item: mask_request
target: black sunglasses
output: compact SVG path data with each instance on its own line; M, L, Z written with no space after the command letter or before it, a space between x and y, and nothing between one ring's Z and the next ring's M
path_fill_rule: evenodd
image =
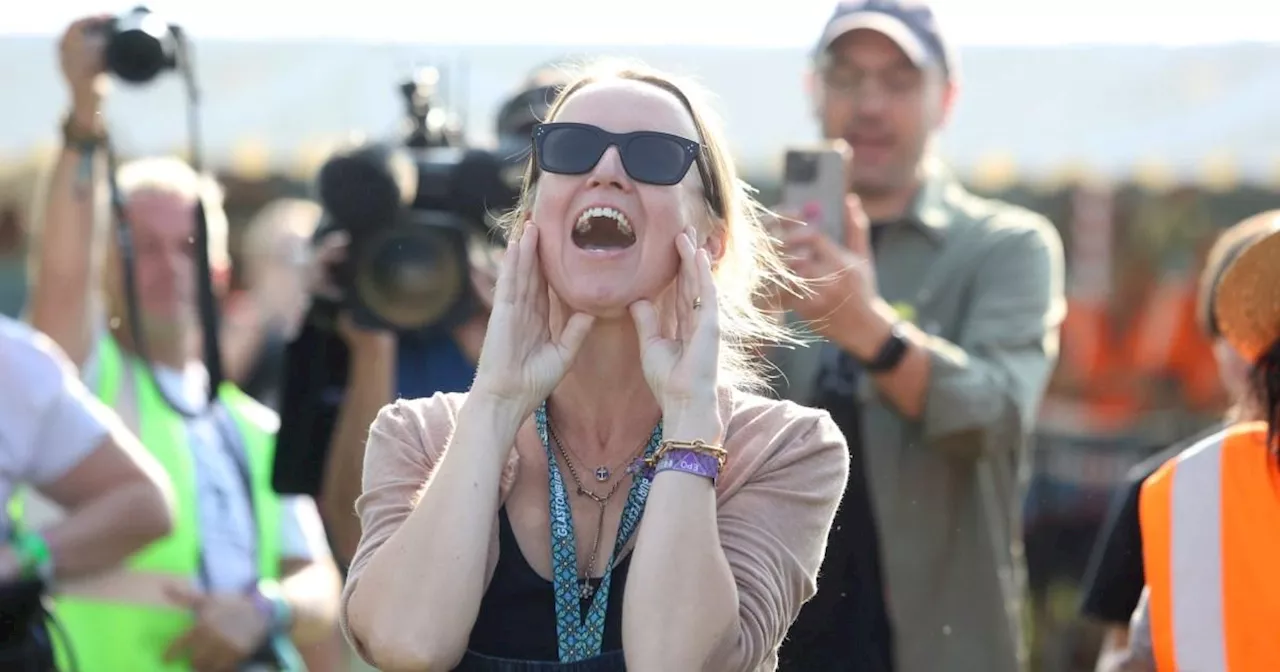
M707 200L718 217L723 215L723 205L703 157L703 146L698 142L675 135L652 131L640 131L616 134L588 124L557 122L539 124L534 128L532 140L536 167L552 174L579 175L591 172L610 146L617 146L624 170L633 179L642 183L664 186L679 184L692 165L697 165Z

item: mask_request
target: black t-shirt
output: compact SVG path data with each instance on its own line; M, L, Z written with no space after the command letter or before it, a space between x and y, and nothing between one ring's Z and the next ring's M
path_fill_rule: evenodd
M1127 625L1137 605L1145 582L1139 509L1140 492L1144 481L1158 470L1163 464L1200 441L1223 430L1223 425L1216 425L1201 433L1171 446L1148 458L1131 469L1127 475L1122 489L1113 496L1108 514L1094 547L1082 586L1083 600L1080 611L1085 616L1116 625Z
M482 655L510 660L549 662L557 661L559 657L554 584L536 573L522 553L504 505L499 512L499 556L493 576L483 597L468 645L469 650ZM622 647L622 606L631 556L629 552L613 569L602 638L602 652L619 651ZM592 585L598 589L601 580L592 578ZM590 603L582 602L584 615Z
M840 353L836 361L827 363L817 385L819 389L815 406L827 410L845 438L850 451L850 470L845 492L832 526L818 580L817 594L802 609L779 653L779 672L890 672L893 668L893 636L884 595L878 530L864 464L862 437L862 407L854 400L858 379L865 375L860 364L846 353ZM875 248L885 227L875 225L871 230L871 245Z
M889 672L893 670L893 637L884 596L878 530L868 487L860 438L861 408L846 396L823 394L815 405L828 411L846 438L851 456L848 484L831 530L819 577L817 594L802 609L779 653L779 672Z

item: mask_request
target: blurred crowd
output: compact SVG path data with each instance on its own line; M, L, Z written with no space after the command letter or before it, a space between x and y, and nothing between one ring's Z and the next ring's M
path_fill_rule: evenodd
M1215 299L1231 265L1280 221L1264 215L1233 228L1190 189L1150 195L1103 184L1075 184L1041 214L1034 199L973 194L930 150L960 90L958 61L927 7L891 0L841 3L819 37L811 84L818 128L853 152L848 177L854 195L833 212L780 198L758 229L787 261L782 274L816 289L758 292L777 320L807 332L810 341L755 351L777 369L766 395L825 411L851 456L839 509L828 512L812 568L799 550L776 562L790 582L777 595L778 640L759 643L768 653L719 652L754 669L984 672L1107 670L1140 664L1130 644L1129 616L1161 603L1151 584L1150 525L1132 542L1140 486L1194 437L1216 436L1234 423L1254 359L1223 328ZM427 475L387 476L389 452L366 456L403 402L470 388L495 311L508 229L490 220L489 234L467 237L466 316L424 337L359 322L345 307L352 236L335 230L305 184L237 191L173 157L143 157L112 167L118 199L108 192L102 79L108 69L92 16L70 25L58 48L71 104L60 124L64 145L48 172L8 177L0 194L0 353L0 493L12 498L0 553L0 580L37 577L49 584L58 670L359 670L397 659L389 623L370 594L392 570L385 553L411 544L386 529L391 486L429 491ZM311 494L283 493L273 446L302 425L289 406L301 380L329 367L327 431L301 439L315 450L289 458L316 477ZM535 669L479 665L509 650L503 636L522 603L483 604L458 669ZM516 134L559 112L551 103L573 75L541 68L515 91L534 115ZM723 194L714 160L690 157L684 168L702 180L706 202L725 220L746 216L734 183ZM199 298L205 266L218 317L219 367L211 371ZM617 183L675 184L644 176L643 153L616 139ZM562 460L605 489L622 470L609 463L594 469L570 450ZM337 335L340 355L301 348L316 330ZM603 646L622 638L624 611L610 602ZM604 144L583 174L600 181L615 153ZM500 530L515 540L524 528L507 502ZM684 94L657 74L611 74ZM1150 669L1211 670L1227 667L1163 667L1158 634ZM709 145L695 98L683 101ZM489 556L495 587L510 568ZM1236 657L1231 670L1258 668Z

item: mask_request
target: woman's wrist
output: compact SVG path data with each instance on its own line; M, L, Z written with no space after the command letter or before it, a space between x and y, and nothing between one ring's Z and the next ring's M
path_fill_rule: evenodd
M514 443L516 435L530 413L520 402L480 392L470 392L459 412L458 427L466 426L472 431L479 430L487 434L505 449L509 449Z
M663 439L673 441L699 441L717 445L721 442L724 429L722 420L719 415L718 400L713 393L702 397L692 397L666 401L662 404L663 412Z

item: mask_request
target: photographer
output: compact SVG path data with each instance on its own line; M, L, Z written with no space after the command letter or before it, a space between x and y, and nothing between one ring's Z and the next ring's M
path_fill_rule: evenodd
M319 499L333 546L341 561L349 561L361 537L360 521L354 515L355 500L360 496L365 444L369 427L380 409L397 397L410 398L430 397L437 392L463 392L470 388L492 305L496 276L503 249L473 238L469 258L471 289L476 300L473 313L450 331L425 338L397 339L391 332L366 330L354 325L348 315L340 320L339 332L349 349L349 374L333 434ZM566 82L565 74L553 64L535 69L503 107L497 119L499 150L504 156L526 151L534 124L545 115L556 90ZM331 263L341 259L348 241L343 234L333 233L322 240L318 257Z
M48 338L7 317L0 316L0 370L6 374L0 389L0 497L7 499L13 487L30 483L69 512L63 521L36 532L14 525L0 509L0 620L7 630L0 634L0 669L49 669L53 660L45 637L32 641L33 630L44 627L39 598L54 579L64 580L106 569L171 530L170 483L160 468L111 412L93 397L76 378L69 361Z
M61 40L61 65L73 105L63 124L64 143L48 190L37 278L31 298L32 321L62 346L100 398L118 410L173 479L177 505L174 533L130 558L123 570L66 588L58 596L57 609L82 670L232 669L253 662L280 669L298 669L290 637L304 643L332 632L339 581L314 504L308 497L278 497L270 487L277 416L228 383L220 387L217 402L207 405L209 374L198 359L197 270L192 243L198 203L206 210L211 263L218 287L227 280L226 223L214 184L177 159L144 159L121 167L114 176L122 197L122 211L133 236L134 264L127 264L118 245L95 250L95 221L106 176L101 163L107 138L101 114L107 18L91 17L72 23ZM138 310L141 334L130 329L129 310ZM127 273L136 280L136 292L125 292ZM105 311L93 304L99 293L106 299Z

